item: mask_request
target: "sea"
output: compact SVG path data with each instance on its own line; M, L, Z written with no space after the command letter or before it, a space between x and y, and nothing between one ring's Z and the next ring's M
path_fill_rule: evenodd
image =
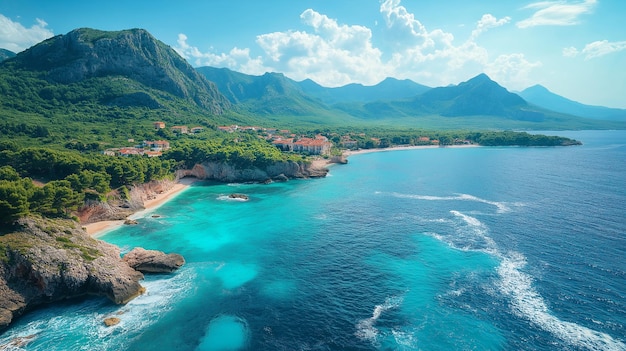
M259 184L226 184L199 181L160 207L139 215L138 225L121 227L98 237L127 251L137 246L182 254L187 263L174 274L145 275L147 293L120 307L98 297L69 301L31 311L0 335L0 343L7 350L367 350L626 350L626 131L567 131L543 133L572 137L583 142L583 146L557 147L487 147L418 149L352 155L346 165L332 165L326 178ZM108 317L119 317L121 323L107 328L102 321ZM233 192L249 195L249 201L227 197Z

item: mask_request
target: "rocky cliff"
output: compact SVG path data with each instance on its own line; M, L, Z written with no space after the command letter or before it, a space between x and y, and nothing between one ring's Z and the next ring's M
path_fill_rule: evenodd
M39 305L86 295L94 295L105 296L115 303L122 305L145 291L139 282L143 278L143 274L133 268L120 257L120 251L116 246L91 238L74 221L37 218L23 218L18 222L18 226L13 232L0 235L0 330L8 326L14 318ZM134 257L133 265L142 266L156 262L162 272L170 272L182 265L185 261L178 255L168 255L152 252L152 256ZM170 260L158 261L159 256ZM170 262L169 266L160 263L161 261Z
M229 164L217 162L205 162L195 165L193 169L189 170L180 170L176 175L180 178L187 176L192 176L199 179L216 180L222 182L265 182L274 180L283 181L290 179L323 177L327 175L328 171L326 167L313 163L287 161L283 162L276 162L264 168L238 168Z
M131 87L136 81L144 86L169 93L177 97L191 101L215 114L220 114L225 110L230 108L230 102L220 93L215 85L200 74L170 47L155 38L144 29L134 29L119 31L103 31L81 27L64 35L59 35L42 42L20 53L9 61L9 65L19 69L42 72L48 81L65 84L77 83L88 79L107 77L124 81L124 85ZM109 103L125 105L136 105L157 108L159 104L150 94L140 89L136 91L126 91Z

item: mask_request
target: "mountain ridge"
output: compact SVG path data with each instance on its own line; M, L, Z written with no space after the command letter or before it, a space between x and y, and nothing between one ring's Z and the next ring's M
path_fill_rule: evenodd
M6 98L0 103L1 113L10 121L19 122L20 118L14 111L35 115L38 125L47 120L55 121L54 128L68 120L78 123L106 121L124 116L148 124L150 120L162 120L172 124L192 120L207 126L219 123L326 126L335 125L351 126L394 125L398 127L500 129L544 129L625 128L620 121L608 123L551 111L526 101L518 95L510 92L483 73L457 85L432 88L407 80L388 78L373 86L354 84L333 88L326 88L309 79L297 82L278 72L252 76L223 68L207 67L194 68L172 48L159 41L144 29L109 31L82 28L48 39L0 63L0 92Z
M133 80L153 89L164 91L180 98L190 100L214 114L222 114L230 105L212 83L203 78L200 74L170 47L159 41L144 29L133 29L109 32L85 28L80 28L63 35L58 35L48 39L20 53L2 63L19 69L37 72L47 81L63 84L77 83L93 78L120 76ZM132 99L132 95L124 97Z
M537 84L527 88L518 94L532 104L558 112L570 114L576 116L597 119L620 121L626 121L626 109L611 108L602 106L588 105L572 100L554 93L541 85Z

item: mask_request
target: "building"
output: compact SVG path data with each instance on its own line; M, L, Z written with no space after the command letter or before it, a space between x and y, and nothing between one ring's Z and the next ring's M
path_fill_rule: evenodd
M171 129L174 133L187 134L189 133L189 130L187 126L173 126Z
M195 126L197 127L192 127L191 129L191 133L199 133L203 131L204 129L204 128L200 126Z
M158 141L143 141L142 147L147 148L148 148L153 151L164 151L169 149L170 145L168 141L160 140L156 140Z
M319 135L314 138L308 138L304 137L300 139L293 143L293 150L296 152L306 152L310 154L314 154L318 155L329 154L332 144L326 137Z
M165 127L165 124L166 123L158 121L160 122L154 122L154 126L155 130L162 129L166 128Z
M144 154L145 150L140 148L131 147L128 147L124 148L120 148L118 151L119 156L125 156L123 157L134 156L141 156Z
M275 140L271 143L283 151L293 151L293 138L285 139L279 138Z

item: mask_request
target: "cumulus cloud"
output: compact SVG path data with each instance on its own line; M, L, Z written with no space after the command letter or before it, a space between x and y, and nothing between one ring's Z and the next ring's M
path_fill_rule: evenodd
M40 19L37 19L35 24L29 28L24 27L21 23L15 22L1 14L0 15L0 47L17 53L22 51L40 42L53 36L53 32L46 28L48 23Z
M477 24L475 29L473 30L471 36L475 39L482 33L488 30L488 29L498 27L510 22L511 18L507 16L498 20L497 18L490 14L484 14Z
M523 9L535 10L535 13L530 17L516 23L517 27L524 28L549 25L554 26L566 26L580 24L579 16L591 13L596 5L597 0L585 0L583 1L542 1L533 3L526 6Z
M423 24L397 0L382 0L380 6L380 13L384 23L379 26L376 32L386 36L384 57L382 50L373 44L373 31L366 26L344 24L312 9L304 10L300 16L304 29L275 32L258 35L256 41L259 56L252 57L250 49L233 48L229 53L215 53L212 49L202 50L188 44L188 38L180 33L176 50L196 66L206 65L229 68L244 73L257 75L267 72L280 72L295 80L312 79L322 85L332 87L350 83L375 84L387 77L407 78L432 86L446 85L464 80L483 71L513 83L516 79L526 84L525 76L540 63L528 61L522 54L503 55L493 60L486 49L478 44L477 40L484 32L510 23L510 17L497 18L490 14L483 15L468 32L467 40L457 42L451 33L438 28L430 29Z
M386 72L379 68L384 66L381 60L382 52L372 45L372 33L369 28L357 25L341 25L336 21L309 8L300 15L302 22L313 29L313 33L298 31L276 32L258 36L256 41L271 61L266 64L276 70L284 72L294 79L299 80L310 78L323 85L332 86L344 85L353 81L355 77L359 77L362 82L375 83L384 78Z
M223 67L249 74L255 75L259 75L267 72L260 57L252 58L250 54L250 49L246 48L242 49L235 47L227 53L222 53L218 54L211 52L203 52L198 48L187 43L188 37L182 33L178 35L177 46L173 48L184 58L191 62L194 66L206 66Z
M609 40L604 40L600 41L596 41L588 44L580 51L574 47L564 48L563 51L563 55L566 57L575 57L581 54L585 56L585 60L587 60L607 55L612 53L621 51L626 49L626 41L612 42L607 41Z
M494 80L512 90L521 90L527 87L532 83L529 79L530 72L534 69L541 66L541 62L532 62L526 59L524 54L517 53L513 54L500 55L492 62L488 63L485 67L485 73L489 75Z

